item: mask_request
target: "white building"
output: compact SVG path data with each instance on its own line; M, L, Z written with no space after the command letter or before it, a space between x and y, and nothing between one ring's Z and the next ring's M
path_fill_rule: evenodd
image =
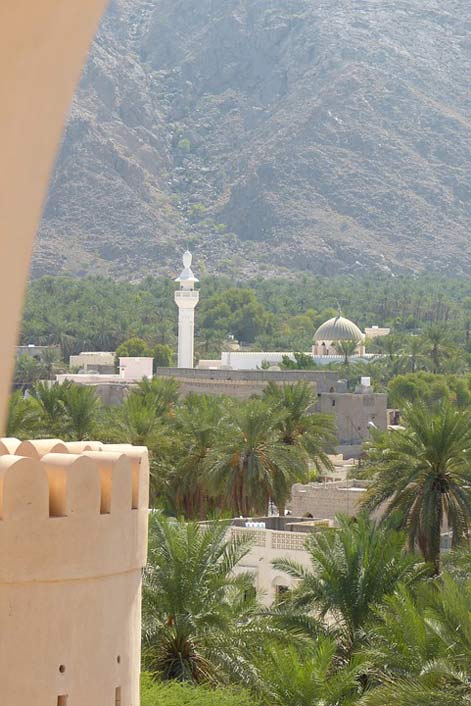
M194 368L194 322L195 308L199 300L199 293L195 288L195 284L199 281L191 270L192 256L190 252L186 251L183 256L183 262L184 268L179 277L174 280L181 286L175 293L175 302L179 310L178 325L178 368Z
M324 323L314 332L312 350L304 354L311 357L319 365L342 362L345 358L340 346L343 341L353 341L357 344L355 352L349 358L351 362L372 360L377 355L365 353L366 331L375 332L372 337L386 335L390 332L388 328L368 327L364 334L355 323L340 315L340 311L337 316ZM293 351L242 351L233 350L221 352L221 360L200 360L198 367L202 369L253 370L280 365L285 358L295 361L295 355Z
M153 375L153 357L119 357L119 373L115 373L105 374L97 372L71 373L66 373L55 376L58 382L63 382L67 380L77 383L87 385L117 383L132 383L139 382L145 378L151 379Z
M358 326L351 321L341 316L340 310L337 316L327 321L318 328L314 335L314 341L312 349L312 355L316 357L333 356L343 356L339 344L344 341L354 341L357 345L355 353L356 356L365 356L365 336L358 327Z

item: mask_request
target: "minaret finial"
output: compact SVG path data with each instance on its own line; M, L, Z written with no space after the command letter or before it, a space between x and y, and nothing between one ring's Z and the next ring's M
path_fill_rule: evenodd
M337 299L337 308L338 312L337 316L338 318L342 316L342 310L339 302Z

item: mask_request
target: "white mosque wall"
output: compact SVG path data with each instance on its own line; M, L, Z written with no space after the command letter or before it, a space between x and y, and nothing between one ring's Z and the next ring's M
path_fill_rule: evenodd
M261 369L264 364L269 363L271 366L280 365L285 358L295 361L294 352L230 352L222 352L220 361L200 361L200 367L208 369L213 368L217 369L248 370L252 370ZM321 365L326 365L330 363L340 363L344 361L343 355L313 355L310 351L304 354L311 357L316 364ZM351 363L370 360L376 356L373 354L365 354L360 356L351 356L350 361Z

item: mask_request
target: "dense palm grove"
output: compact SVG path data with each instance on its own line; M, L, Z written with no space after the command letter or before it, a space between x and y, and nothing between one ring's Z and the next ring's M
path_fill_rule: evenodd
M378 706L395 702L407 706L463 706L471 703L471 594L469 536L471 525L471 413L443 400L428 407L404 405L403 430L375 434L366 449L362 473L371 479L362 514L355 519L338 516L338 528L319 530L307 536L306 547L311 559L311 570L280 557L275 567L297 579L296 586L268 610L258 603L250 576L233 570L250 549L250 538L228 539L225 516L265 513L270 501L283 511L293 482L315 479L316 467L330 463L325 454L335 440L331 418L311 412L312 390L306 383L267 388L262 398L243 402L197 394L180 400L175 381L154 379L140 383L119 408L102 408L92 389L67 383L35 383L26 399L18 390L11 399L8 435L89 438L147 444L151 453L153 505L159 508L151 516L149 563L144 577L143 662L148 675L143 688L143 704L190 703L268 706ZM452 532L453 552L442 556L439 536L444 525ZM380 524L375 524L366 511L387 507Z
M333 312L329 308L336 299L359 325L377 323L391 326L394 333L370 346L381 355L368 364L352 364L346 348L341 373L354 384L360 374L370 375L376 388L388 391L390 404L402 409L402 430L374 433L365 448L361 473L370 483L358 518L338 517L337 529L319 529L306 537L310 569L279 558L276 569L296 578L296 586L267 610L257 600L250 575L233 570L251 548L249 538L228 539L227 517L264 514L271 503L284 512L293 482L313 481L336 442L332 418L314 413L312 390L306 383L267 387L262 397L243 401L204 395L180 396L177 383L170 379L143 380L118 407L103 407L91 388L47 382L62 363L52 353L39 365L22 358L17 367L17 389L11 396L8 435L22 438L46 436L144 444L150 449L152 507L149 560L144 579L143 648L143 706L187 704L214 706L471 706L471 404L470 347L471 287L463 281L447 284L447 297L441 296L439 283L420 279L409 281L327 280L306 278L303 283L288 281L255 283L241 290L219 280L206 280L207 296L199 311L199 354L217 354L225 337L232 335L256 348L308 350L313 329ZM172 284L149 280L139 286L100 280L73 281L49 278L32 284L23 325L23 342L59 344L66 355L86 348L136 350L145 345L162 361L175 347ZM452 551L443 554L439 537L445 527L452 535ZM309 362L300 354L291 366L304 368ZM316 309L304 309L307 291Z
M162 683L183 682L194 686L193 697L203 704L213 704L205 689L243 688L244 693L233 703L233 691L218 691L219 703L224 704L223 694L228 693L228 703L247 704L247 692L251 693L251 703L263 706L383 706L398 702L401 706L466 706L471 700L471 590L469 549L449 554L440 575L417 553L406 549L406 535L390 527L388 521L378 527L364 515L355 520L339 516L339 529L312 534L305 543L313 565L308 570L286 560L279 560L276 566L299 579L297 587L268 611L256 603L249 576L231 571L249 549L249 540L226 541L225 527L219 523L209 528L153 516L149 565L145 576L143 652L145 666L156 682L154 703L166 704Z
M396 335L387 352L407 352L422 366L421 353L409 339L410 334L422 334L431 329L445 331L444 340L429 341L428 350L434 349L435 363L445 373L457 371L457 357L463 361L459 364L465 367L469 364L471 321L471 285L468 279L441 280L437 277L395 278L394 277L310 277L261 280L239 283L227 278L202 277L201 299L196 312L197 353L203 357L219 353L225 337L230 334L240 341L258 350L310 350L314 329L335 313L339 304L345 314L362 328L374 324L391 327ZM125 340L137 336L152 344L169 344L175 349L177 313L173 298L174 285L171 279L149 278L134 284L102 278L70 279L59 277L47 277L32 282L27 295L21 335L21 343L49 343L62 345L65 358L82 350L115 350Z

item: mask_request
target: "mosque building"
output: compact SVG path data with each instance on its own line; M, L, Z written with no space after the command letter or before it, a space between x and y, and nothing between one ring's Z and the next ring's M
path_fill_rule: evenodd
M367 338L373 338L390 334L390 329L374 326L366 328L364 332L353 322L343 316L340 310L337 316L330 319L322 324L314 333L311 351L304 353L312 358L315 363L319 365L342 362L345 358L345 343L357 344L348 353L349 361L353 363L372 359L376 355L366 353L365 345ZM236 345L232 345L230 350L222 352L220 360L199 360L198 369L223 370L255 370L279 366L285 358L295 361L295 351L243 351Z
M335 356L342 355L341 342L346 341L352 341L356 343L355 356L361 357L365 355L365 336L355 323L343 317L339 311L338 315L322 324L315 332L313 340L312 353L313 357Z

